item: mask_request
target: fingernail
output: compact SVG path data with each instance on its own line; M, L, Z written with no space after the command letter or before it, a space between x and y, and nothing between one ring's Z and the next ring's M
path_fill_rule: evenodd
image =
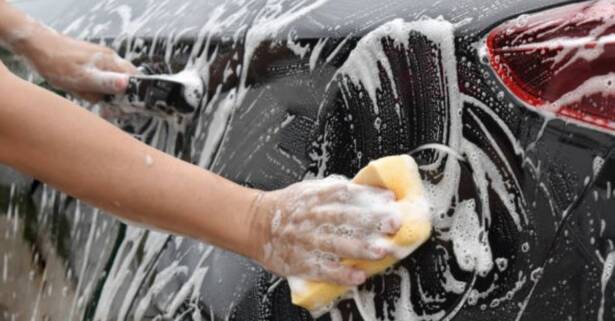
M391 234L395 233L400 229L401 225L401 220L396 217L390 217L385 219L382 223L382 232L385 233Z
M365 282L366 280L366 276L364 272L360 271L353 271L351 274L351 282L354 284L359 285Z
M373 259L380 259L387 255L387 250L379 246L375 246L373 245L372 247L371 245L369 250L371 254Z
M386 219L382 221L380 227L380 232L385 233L391 233L391 229L390 225L388 221L388 219Z
M118 77L115 82L115 86L118 91L125 91L127 86L128 86L128 77Z

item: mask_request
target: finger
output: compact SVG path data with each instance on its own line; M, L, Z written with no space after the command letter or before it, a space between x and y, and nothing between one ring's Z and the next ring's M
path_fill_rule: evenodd
M351 183L349 186L350 191L354 197L352 201L357 201L360 203L366 203L371 204L375 203L379 204L392 202L396 200L395 195L393 192L387 189Z
M103 105L101 109L100 110L100 116L105 119L110 120L118 118L126 114L118 108Z
M329 235L319 238L317 245L320 251L333 253L335 255L344 258L350 259L373 260L379 260L390 254L387 249L363 240L356 238L352 239L338 236L337 235L329 234Z
M328 204L324 205L315 206L311 211L304 212L297 215L299 220L308 220L314 222L315 225L328 224L348 224L352 226L363 226L370 223L363 221L366 219L364 210L358 207L339 204Z
M321 268L319 277L326 281L341 285L350 286L356 286L361 284L365 282L367 278L367 274L363 271L350 267L349 267L337 262L325 262Z
M394 234L400 229L402 224L401 217L394 207L390 206L379 206L375 208L364 208L356 206L337 204L328 204L315 207L312 211L308 211L296 215L295 220L312 220L316 226L327 223L339 225L343 224L363 230L369 234L376 233Z
M397 204L395 203L391 203L384 205L376 205L360 207L361 211L357 218L357 221L367 234L387 234L392 235L398 232L403 223L401 213Z
M95 62L95 66L100 69L104 71L110 71L119 73L132 74L136 74L138 71L136 67L131 63L124 59L123 59L114 52L111 52L106 54L102 54Z
M115 72L103 71L96 69L91 69L86 73L85 82L83 85L83 91L85 92L103 94L121 94L125 92L128 86L128 81L129 75Z
M116 59L118 59L117 64L118 64L120 68L120 72L123 72L132 75L139 73L139 71L136 66L135 66L130 62L129 61L116 56Z
M379 221L377 225L377 229L379 232L391 235L397 233L401 229L403 222L400 214L396 212L387 212Z
M395 197L394 193L388 190L367 186L350 183L343 181L333 182L321 188L318 193L318 196L320 203L339 203L359 206L362 207L371 207L389 204L395 202Z
M92 103L95 103L101 100L103 96L99 94L88 93L84 92L76 92L75 94L81 99L85 100Z

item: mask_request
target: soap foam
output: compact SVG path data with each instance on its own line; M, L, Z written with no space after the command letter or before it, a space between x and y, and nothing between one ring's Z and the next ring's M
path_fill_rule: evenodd
M409 48L408 33L412 31L419 32L435 42L442 54L443 87L447 88L450 107L447 132L447 143L453 151L461 155L472 156L477 161L471 164L472 169L487 167L482 177L474 177L480 193L481 213L476 213L476 206L466 206L470 200L455 205L461 170L457 161L447 160L446 153L439 154L432 167L444 166L442 181L436 184L426 182L427 199L432 205L431 211L437 236L454 244L469 244L473 251L458 248L449 256L454 256L460 266L469 258L466 268L476 272L490 270L491 252L487 250L489 245L469 227L485 233L488 228L489 206L487 196L489 186L495 187L518 228L522 228L526 221L522 209L523 203L505 187L516 177L503 176L486 154L477 152L476 147L466 143L463 136L461 116L458 112L464 103L469 103L485 112L502 130L518 155L524 155L524 150L506 124L482 102L472 97L459 94L453 32L456 27L446 20L427 18L411 22L395 20L364 36L365 42L354 49L349 62L337 73L348 76L349 81L366 89L377 112L377 93L383 86L377 68L382 65L390 81L393 76L379 41L385 36L393 38L396 45ZM198 123L192 149L204 151L194 156L201 167L208 167L215 162L217 146L222 143L235 107L239 105L249 90L246 81L252 57L257 47L297 19L322 6L327 1L296 1L296 6L287 11L280 6L280 1L268 0L247 36L246 51L235 72L241 77L241 85L229 92L223 92L221 83L217 88L209 88L214 94L204 107L203 121ZM129 226L102 292L94 319L99 320L124 319L132 303L132 298L144 280L147 268L163 248L166 234L148 233L137 227ZM204 79L209 79L209 69L217 54L214 41L225 29L248 16L245 1L230 1L213 9L210 16L202 28L185 71L186 76L202 75ZM151 19L163 13L169 1L151 2L143 13L133 12L129 6L116 4L112 1L101 1L95 8L112 12L119 17L124 32L115 44L127 43L128 58L137 55L140 43L134 35ZM400 277L400 296L385 317L392 320L437 319L444 318L446 311L438 311L431 315L418 315L412 306L410 273L402 266L393 272ZM448 264L444 264L443 288L448 292L461 295L459 305L445 316L451 319L472 293L476 277L467 282L456 279ZM196 303L207 269L203 269L186 283L173 299L167 314L169 318L187 298ZM162 122L154 121L149 130L155 134L152 144L170 153L175 151L176 134L167 130ZM89 24L86 19L76 19L69 29L79 30L82 37L95 36L105 26ZM323 154L318 156L318 177L324 177L329 159L326 149L328 137L324 137ZM316 69L326 39L310 52L310 69ZM122 297L128 299L121 303L121 312L116 316L109 307L116 304ZM589 83L586 91L583 87L574 98L571 94L567 99L577 99L591 93ZM361 295L360 305L374 304L371 295ZM521 271L515 293L525 286L525 275ZM75 300L71 315L79 319L82 312ZM171 62L173 37L167 45L166 62ZM137 244L143 244L144 259L138 261ZM56 200L44 193L42 204L53 204ZM80 280L78 288L83 290L93 283ZM145 311L146 303L134 302L140 313ZM178 30L174 39L178 39L189 30ZM343 42L326 60L330 61L344 44ZM330 318L341 320L341 313L334 311ZM303 50L295 45L291 50L302 56ZM612 277L605 264L603 279ZM505 261L496 258L496 264L499 270ZM239 6L238 12L229 12L232 4ZM444 261L448 261L449 254L442 248ZM446 215L452 207L455 211L453 218ZM239 32L234 40L238 44L242 36ZM85 302L90 294L82 292ZM402 249L398 249L398 257L403 257ZM376 311L370 306L362 311ZM454 225L455 232L446 232ZM124 296L123 286L129 289Z
M615 270L615 251L610 253L609 253L604 261L603 270L601 278L601 292L602 296L598 313L598 321L604 321L605 306L605 302L607 297L606 288Z
M382 89L382 82L389 80L395 88L387 67L389 63L379 44L385 37L392 40L396 46L408 48L408 33L419 32L437 45L441 53L442 73L444 77L442 87L447 89L449 110L445 135L448 147L446 151L441 151L433 163L421 167L426 170L442 170L442 176L437 183L424 182L427 199L431 206L430 213L432 217L436 237L443 241L452 242L456 250L452 253L461 269L476 273L470 283L458 280L453 276L447 263L448 254L446 249L440 248L445 260L442 266L444 277L441 284L445 291L461 295L459 305L447 314L447 319L453 318L470 294L477 277L483 277L493 270L494 263L488 238L488 232L491 219L489 194L492 189L506 209L518 231L522 232L528 223L527 206L517 176L503 151L488 129L474 112L469 115L476 120L477 125L474 129L485 135L491 147L505 166L497 165L486 152L464 137L462 125L462 108L464 104L470 104L480 109L497 124L508 139L516 154L523 157L525 164L535 176L539 169L526 155L526 150L520 143L505 121L482 101L459 92L453 36L454 26L441 18L435 19L425 18L417 21L407 22L398 19L385 24L363 37L338 73L344 79L341 85L346 86L350 82L368 92L375 114L380 112L376 106L378 91ZM460 158L465 158L469 167L475 172L472 177L477 188L477 200L468 200L458 203L457 190L461 181ZM321 152L312 156L318 163L318 178L326 172L329 159L327 152L327 132L322 137ZM508 262L504 257L498 261L498 271L508 269ZM484 298L489 292L475 292L474 298ZM382 79L379 67L383 68L388 79ZM474 202L480 202L481 213L475 212L479 206ZM448 215L451 208L455 209L453 217ZM398 304L394 310L406 309ZM451 154L458 159L450 159ZM378 124L374 124L375 129L379 128ZM528 243L526 252L530 252ZM524 281L519 286L526 286Z
M199 107L204 94L203 81L200 75L197 70L191 69L185 69L179 73L172 75L165 75L155 76L158 78L164 79L175 82L181 83L184 87L184 96L187 102L195 109Z
M475 271L482 275L486 275L493 267L492 253L488 243L486 230L481 227L478 215L476 212L476 205L474 200L467 200L460 203L455 210L454 221L451 231L454 252L457 262L462 269L469 272Z

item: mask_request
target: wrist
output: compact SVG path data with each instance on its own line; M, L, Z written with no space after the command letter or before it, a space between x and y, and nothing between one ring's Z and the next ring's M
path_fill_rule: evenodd
M247 233L248 237L247 243L248 247L248 256L257 261L258 263L263 264L266 256L266 248L271 238L270 236L271 230L271 218L273 214L274 202L271 192L256 191L252 200L248 216L249 218L249 222L248 226L249 230Z
M17 54L24 55L35 42L33 38L40 34L50 33L50 30L37 22L33 19L25 15L14 8L4 1L0 1L0 42L10 50Z
M35 22L30 25L20 33L15 35L10 43L11 50L15 53L23 56L31 61L35 61L40 57L47 55L47 51L51 48L50 43L54 42L60 34L46 27Z

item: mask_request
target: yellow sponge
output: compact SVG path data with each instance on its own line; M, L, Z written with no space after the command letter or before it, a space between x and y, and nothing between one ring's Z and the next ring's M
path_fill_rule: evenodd
M372 162L358 173L353 180L354 183L372 186L391 190L395 195L402 214L402 226L396 235L388 239L396 250L394 256L390 256L378 261L351 260L347 259L341 262L346 265L356 267L365 271L371 276L382 272L386 269L407 256L428 239L432 229L428 205L425 199L422 183L416 163L409 155L386 157ZM327 310L331 304L353 288L329 283L308 281L297 278L289 278L292 296L292 302L296 305L306 308L315 315L321 314Z

